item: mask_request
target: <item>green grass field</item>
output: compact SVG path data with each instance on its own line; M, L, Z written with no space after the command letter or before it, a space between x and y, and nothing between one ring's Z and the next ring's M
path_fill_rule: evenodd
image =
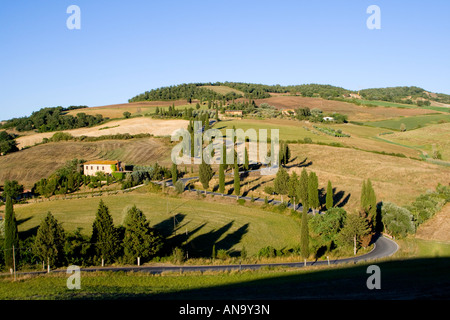
M390 107L402 108L413 109L424 109L442 112L450 113L450 108L445 107L433 106L420 106L420 107L416 105L406 104L397 103L385 101L360 100L359 100L362 104L369 105L377 106Z
M413 109L418 107L414 105L397 103L385 101L381 101L365 100L358 100L358 102L361 102L362 104L369 105L378 106L389 107L404 108Z
M272 270L264 269L256 271L240 271L213 273L168 273L160 275L152 275L145 273L101 272L81 274L81 288L77 290L68 290L67 285L68 274L53 274L37 276L19 276L18 281L13 282L10 276L0 278L0 300L17 299L67 299L157 299L170 300L189 299L228 300L251 299L273 300L302 299L449 299L450 283L448 279L448 271L450 267L450 258L428 258L426 259L415 259L378 261L374 262L380 269L381 290L369 290L366 285L369 275L366 270L373 262L351 265L324 267L310 267L303 269L287 269L279 268Z
M399 131L402 123L406 125L406 130L411 130L433 124L437 124L441 122L450 122L450 115L444 114L432 114L430 115L414 116L378 121L365 122L364 124L370 126L384 128Z
M232 199L233 204L221 203L214 201L203 201L195 198L189 199L184 198L166 197L161 194L134 192L112 196L102 196L101 198L109 208L115 224L122 224L128 208L134 204L144 212L152 225L173 241L176 246L187 242L187 247L191 252L190 256L211 257L212 245L216 244L216 250L224 249L230 252L240 251L244 245L249 255L255 255L259 249L270 245L278 249L295 247L299 242L299 227L296 221L285 215L269 212L256 207L237 206ZM19 225L19 232L33 233L49 210L62 225L66 231L72 231L81 226L83 234L90 235L93 223L100 199L100 197L79 199L48 201L39 203L17 206L15 210Z

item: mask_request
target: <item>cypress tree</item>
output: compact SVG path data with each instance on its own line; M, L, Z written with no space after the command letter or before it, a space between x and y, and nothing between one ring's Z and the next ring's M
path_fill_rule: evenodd
M370 179L368 179L367 182L366 186L367 190L367 207L366 207L368 218L373 228L376 228L377 218L377 204L375 192L374 190Z
M219 193L224 193L225 191L225 164L222 164L222 162L219 166Z
M301 220L300 249L302 257L306 259L308 258L310 254L309 247L309 231L307 214L306 210L303 210Z
M209 188L209 183L212 178L214 174L210 165L205 162L203 158L202 157L202 162L199 167L199 179L202 184L202 185L205 190Z
M13 207L12 199L10 195L6 193L5 215L4 230L5 228L4 251L5 263L6 267L11 268L13 267L13 245L16 249L19 241L18 236L17 223L14 212Z
M366 211L365 210L367 206L367 193L366 182L364 179L362 186L361 193L360 204L362 211Z
M107 262L113 261L116 256L118 252L119 244L119 237L118 232L114 225L112 217L109 213L108 207L104 203L101 199L97 212L96 217L93 224L93 230L91 240L95 253L97 257L102 258Z
M172 184L175 186L176 181L177 183L178 173L177 166L174 162L172 165L171 171L172 179Z
M281 166L277 172L276 177L274 181L274 191L278 194L284 195L288 194L289 188L289 175L286 170L282 167Z
M328 210L332 208L334 204L333 201L333 191L331 181L328 181L326 197L326 209Z
M124 245L124 254L128 262L135 262L138 257L144 260L150 258L157 253L161 246L161 238L157 235L155 231L150 228L149 222L143 212L134 205L128 212L124 222L125 230L123 247Z
M289 177L288 190L288 196L294 200L294 205L299 202L300 202L297 195L298 193L299 183L299 179L297 174L295 173L297 172L293 172L291 176Z
M234 167L234 192L238 197L240 194L240 181L239 168L236 160Z
M37 232L36 238L33 247L33 252L46 263L48 263L53 266L58 265L63 262L64 256L65 234L64 230L57 220L49 211L47 215L41 223Z
M308 212L309 208L308 193L308 175L305 168L304 167L301 173L298 191L298 197L301 202L303 207L303 211L304 211Z
M308 200L309 204L313 210L319 209L318 208L320 204L319 202L318 191L318 178L315 172L311 172L308 179Z
M248 152L246 147L244 150L244 163L243 167L245 171L249 170L249 157Z

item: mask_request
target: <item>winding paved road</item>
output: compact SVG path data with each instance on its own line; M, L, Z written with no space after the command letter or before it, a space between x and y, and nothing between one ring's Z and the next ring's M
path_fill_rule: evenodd
M249 270L255 270L264 267L287 267L300 268L305 266L305 262L294 262L292 263L276 263L254 264L213 265L196 265L164 266L136 266L114 267L97 267L81 268L80 270L84 272L111 271L136 272L147 272L153 274L160 274L164 272L190 272L194 271L198 272L213 271ZM366 254L359 256L343 259L328 260L314 261L310 261L306 262L306 266L332 265L348 263L354 263L378 259L393 255L398 250L398 246L394 241L380 235L375 241L373 250ZM18 272L17 275L34 274L44 274L48 272L44 271L36 271L34 272ZM66 269L58 269L57 270L53 270L50 272L66 273Z

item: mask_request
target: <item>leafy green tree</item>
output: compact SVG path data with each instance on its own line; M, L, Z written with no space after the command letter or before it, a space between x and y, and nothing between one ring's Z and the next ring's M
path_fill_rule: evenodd
M209 183L212 178L214 175L213 171L210 165L205 162L203 158L202 161L202 162L199 167L199 179L202 185L205 190L209 188Z
M0 153L5 155L13 152L18 151L17 144L16 140L14 135L9 134L5 131L1 131L0 134Z
M239 167L237 163L238 162L235 162L234 167L234 191L235 195L239 196L240 194L240 180Z
M134 205L131 209L128 210L124 223L125 231L123 243L125 259L129 262L135 262L138 257L144 261L149 259L155 255L158 252L162 245L161 237L149 226L149 222L143 212Z
M288 194L289 188L289 175L286 170L282 167L280 167L277 172L274 182L274 190L277 194L281 194L284 195Z
M344 227L342 229L339 235L338 241L343 245L348 245L353 244L354 254L356 256L357 249L361 242L362 237L363 237L370 233L370 229L366 219L356 214L351 214L347 216Z
M300 251L303 258L306 259L308 258L310 254L309 245L309 233L308 220L307 211L304 209L302 212L301 220L300 241Z
M4 233L4 249L5 265L10 268L13 267L13 245L16 249L19 242L18 234L17 223L14 212L13 206L13 202L10 195L6 194L5 212Z
M125 111L124 113L123 111L123 116L127 119L131 117L131 113L127 111Z
M112 217L109 213L108 207L104 203L101 199L97 212L96 217L93 224L93 229L91 238L91 242L93 246L95 255L98 257L102 258L107 262L112 262L116 257L120 244L118 230L114 226Z
M310 207L314 210L318 209L320 205L319 201L318 190L318 178L315 172L311 172L308 178L308 200Z
M326 214L318 215L313 216L311 220L311 225L312 231L316 234L318 234L322 242L328 243L331 246L331 242L335 242L338 235L340 231L344 226L347 215L346 211L341 208L329 208Z
M63 227L58 222L56 218L48 211L47 215L41 223L38 230L33 247L33 253L37 256L43 261L53 266L57 266L64 262L65 233Z
M413 234L415 231L415 227L413 219L413 216L410 211L406 209L389 202L383 203L381 211L382 215L382 221L387 232L393 236L401 238L406 236L408 234Z
M333 190L332 186L331 181L328 181L326 195L326 209L329 210L332 208L333 208L334 203L333 202Z

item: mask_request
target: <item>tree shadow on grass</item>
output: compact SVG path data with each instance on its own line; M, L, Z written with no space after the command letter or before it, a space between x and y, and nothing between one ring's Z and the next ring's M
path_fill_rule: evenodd
M212 255L213 246L215 246L216 252L221 249L229 251L232 248L237 244L240 243L243 237L248 231L249 225L248 223L242 226L235 231L225 234L230 230L234 223L234 220L228 223L217 229L212 230L207 233L198 236L190 240L184 247L189 251L189 257L197 257L210 258ZM237 255L237 252L231 252L230 255ZM226 236L219 241L219 240L224 234Z
M349 192L345 197L345 191L342 191L336 192L336 188L333 188L333 202L334 206L339 207L344 207L348 202L351 196L351 195Z
M243 237L248 231L249 227L249 223L246 223L234 232L228 234L221 240L216 243L216 250L221 250L219 249L227 250L227 251L237 244L240 243ZM234 251L229 253L231 257L232 256L238 256L240 252Z

